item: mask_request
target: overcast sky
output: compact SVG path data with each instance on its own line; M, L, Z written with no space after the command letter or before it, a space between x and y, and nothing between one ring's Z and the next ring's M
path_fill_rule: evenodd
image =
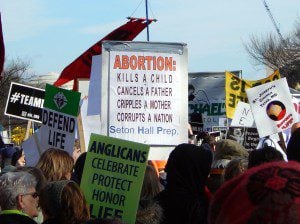
M54 0L1 0L0 6L7 59L19 58L30 62L32 71L39 75L44 75L50 72L59 72L87 49L114 29L126 22L126 16L145 17L145 2L140 0ZM150 25L150 41L161 42L180 42L187 43L189 55L188 64L189 72L201 72L233 70L243 70L243 78L254 79L265 77L266 71L261 67L255 67L245 50L244 44L248 43L251 35L263 37L271 32L276 34L274 27L261 0L149 0L149 17L159 20ZM283 36L288 35L293 29L296 21L300 16L299 0L266 0ZM146 41L146 30L134 40Z

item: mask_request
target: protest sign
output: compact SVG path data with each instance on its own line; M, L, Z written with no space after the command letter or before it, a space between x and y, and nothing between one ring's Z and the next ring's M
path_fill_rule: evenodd
M192 126L192 129L195 133L203 131L211 131L212 126L219 126L219 120L225 117L225 94L224 90L225 82L225 72L201 73L197 73L189 73L188 97L189 113L189 122Z
M227 139L229 139L233 140L237 142L241 145L243 145L244 141L245 132L245 128L243 127L231 127L233 126L229 127L228 131L227 132Z
M100 132L101 123L100 116L98 115L89 115L88 112L88 105L90 105L90 97L86 97L82 99L82 104L80 108L82 118L83 132L85 145L85 149L88 149L89 140L92 133L98 134L102 134Z
M232 119L233 118L236 107L239 101L246 102L247 104L248 100L246 92L246 89L263 84L269 82L279 79L280 77L279 71L277 70L271 75L266 78L254 81L245 80L240 78L229 72L226 72L226 83L225 87L226 97L226 115L227 117Z
M42 110L44 102L45 90L17 83L12 82L10 88L6 104L5 111L5 115L16 117L22 119L34 121L40 123L42 122Z
M46 89L44 107L47 108L54 110L61 113L66 114L73 116L77 116L78 114L79 109L80 95L82 95L78 92L73 91L59 88L52 85L46 84Z
M257 129L255 128L244 127L238 126L236 127L232 126L230 127L229 127L226 138L229 139L236 141L241 145L242 145L248 150L252 150L256 148L259 142L259 137Z
M292 99L293 104L296 112L298 116L297 120L295 121L298 122L300 121L300 102L299 98L293 96Z
M46 141L42 141L42 134L46 132L42 130L46 127L44 126L42 126L26 140L22 143L22 147L24 151L24 153L26 157L26 166L36 166L37 163L42 153L47 149L48 149L48 145Z
M254 119L252 113L250 105L241 101L239 101L237 107L235 111L234 116L231 123L231 126L244 127L252 127L254 123Z
M228 127L226 126L213 126L212 128L212 132L220 132L220 136L219 139L224 139L226 138L226 134L228 130Z
M92 56L92 63L90 79L89 85L88 98L87 116L96 115L100 115L101 111L101 82L102 62L102 55Z
M245 128L245 133L243 146L248 150L251 150L256 149L260 139L257 129L258 128L251 128L247 127L249 128Z
M294 107L292 103L292 98L287 83L286 78L278 80L260 85L246 90L249 101L253 114L258 131L260 137L264 137L271 134L278 133L291 127L293 123L297 120L297 115L295 111Z
M104 51L102 57L102 94L101 109L102 133L110 136L128 140L131 140L152 145L176 145L183 142L187 142L188 116L186 109L188 105L187 98L187 81L188 77L187 68L187 48L185 44L173 43L128 42L109 41L102 44Z
M149 150L149 146L144 144L132 142L100 135L92 134L90 138L89 146L85 162L82 179L80 185L83 190L88 203L90 207L91 218L119 218L129 224L134 224L140 196Z
M45 98L42 123L44 125L40 128L39 132L41 132L41 141L47 144L46 148L56 148L69 151L70 153L73 151L73 147L75 139L75 133L79 108L80 97L80 93L68 90L58 88L48 84L46 86Z

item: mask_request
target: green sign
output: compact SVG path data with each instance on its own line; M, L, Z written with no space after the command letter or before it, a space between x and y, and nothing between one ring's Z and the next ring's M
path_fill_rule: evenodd
M79 105L80 97L81 93L69 90L58 88L52 85L46 84L45 96L44 107L47 108L63 113L71 115L77 117L79 109Z
M135 224L136 215L147 161L148 158L149 146L144 144L127 141L110 137L92 134L90 140L81 182L81 187L90 206L91 218L119 218L129 224Z

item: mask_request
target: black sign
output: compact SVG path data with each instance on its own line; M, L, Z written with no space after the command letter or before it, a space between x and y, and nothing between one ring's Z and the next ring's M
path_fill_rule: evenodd
M5 111L5 115L7 115L23 119L30 120L41 123L42 121L42 110L44 102L45 92L43 89L39 89L34 87L26 86L22 84L15 83L11 83L10 90L7 100Z
M250 151L256 148L259 142L259 136L256 128L238 127L229 127L229 129L227 133L227 139L231 139L236 141L240 144L244 146L246 149Z

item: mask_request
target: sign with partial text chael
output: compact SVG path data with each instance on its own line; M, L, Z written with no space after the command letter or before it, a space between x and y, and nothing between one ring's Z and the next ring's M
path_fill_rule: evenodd
M226 118L225 103L225 72L213 73L189 73L188 97L189 115L189 122L195 135L197 132L206 131L211 131L213 126L221 126L220 119Z

